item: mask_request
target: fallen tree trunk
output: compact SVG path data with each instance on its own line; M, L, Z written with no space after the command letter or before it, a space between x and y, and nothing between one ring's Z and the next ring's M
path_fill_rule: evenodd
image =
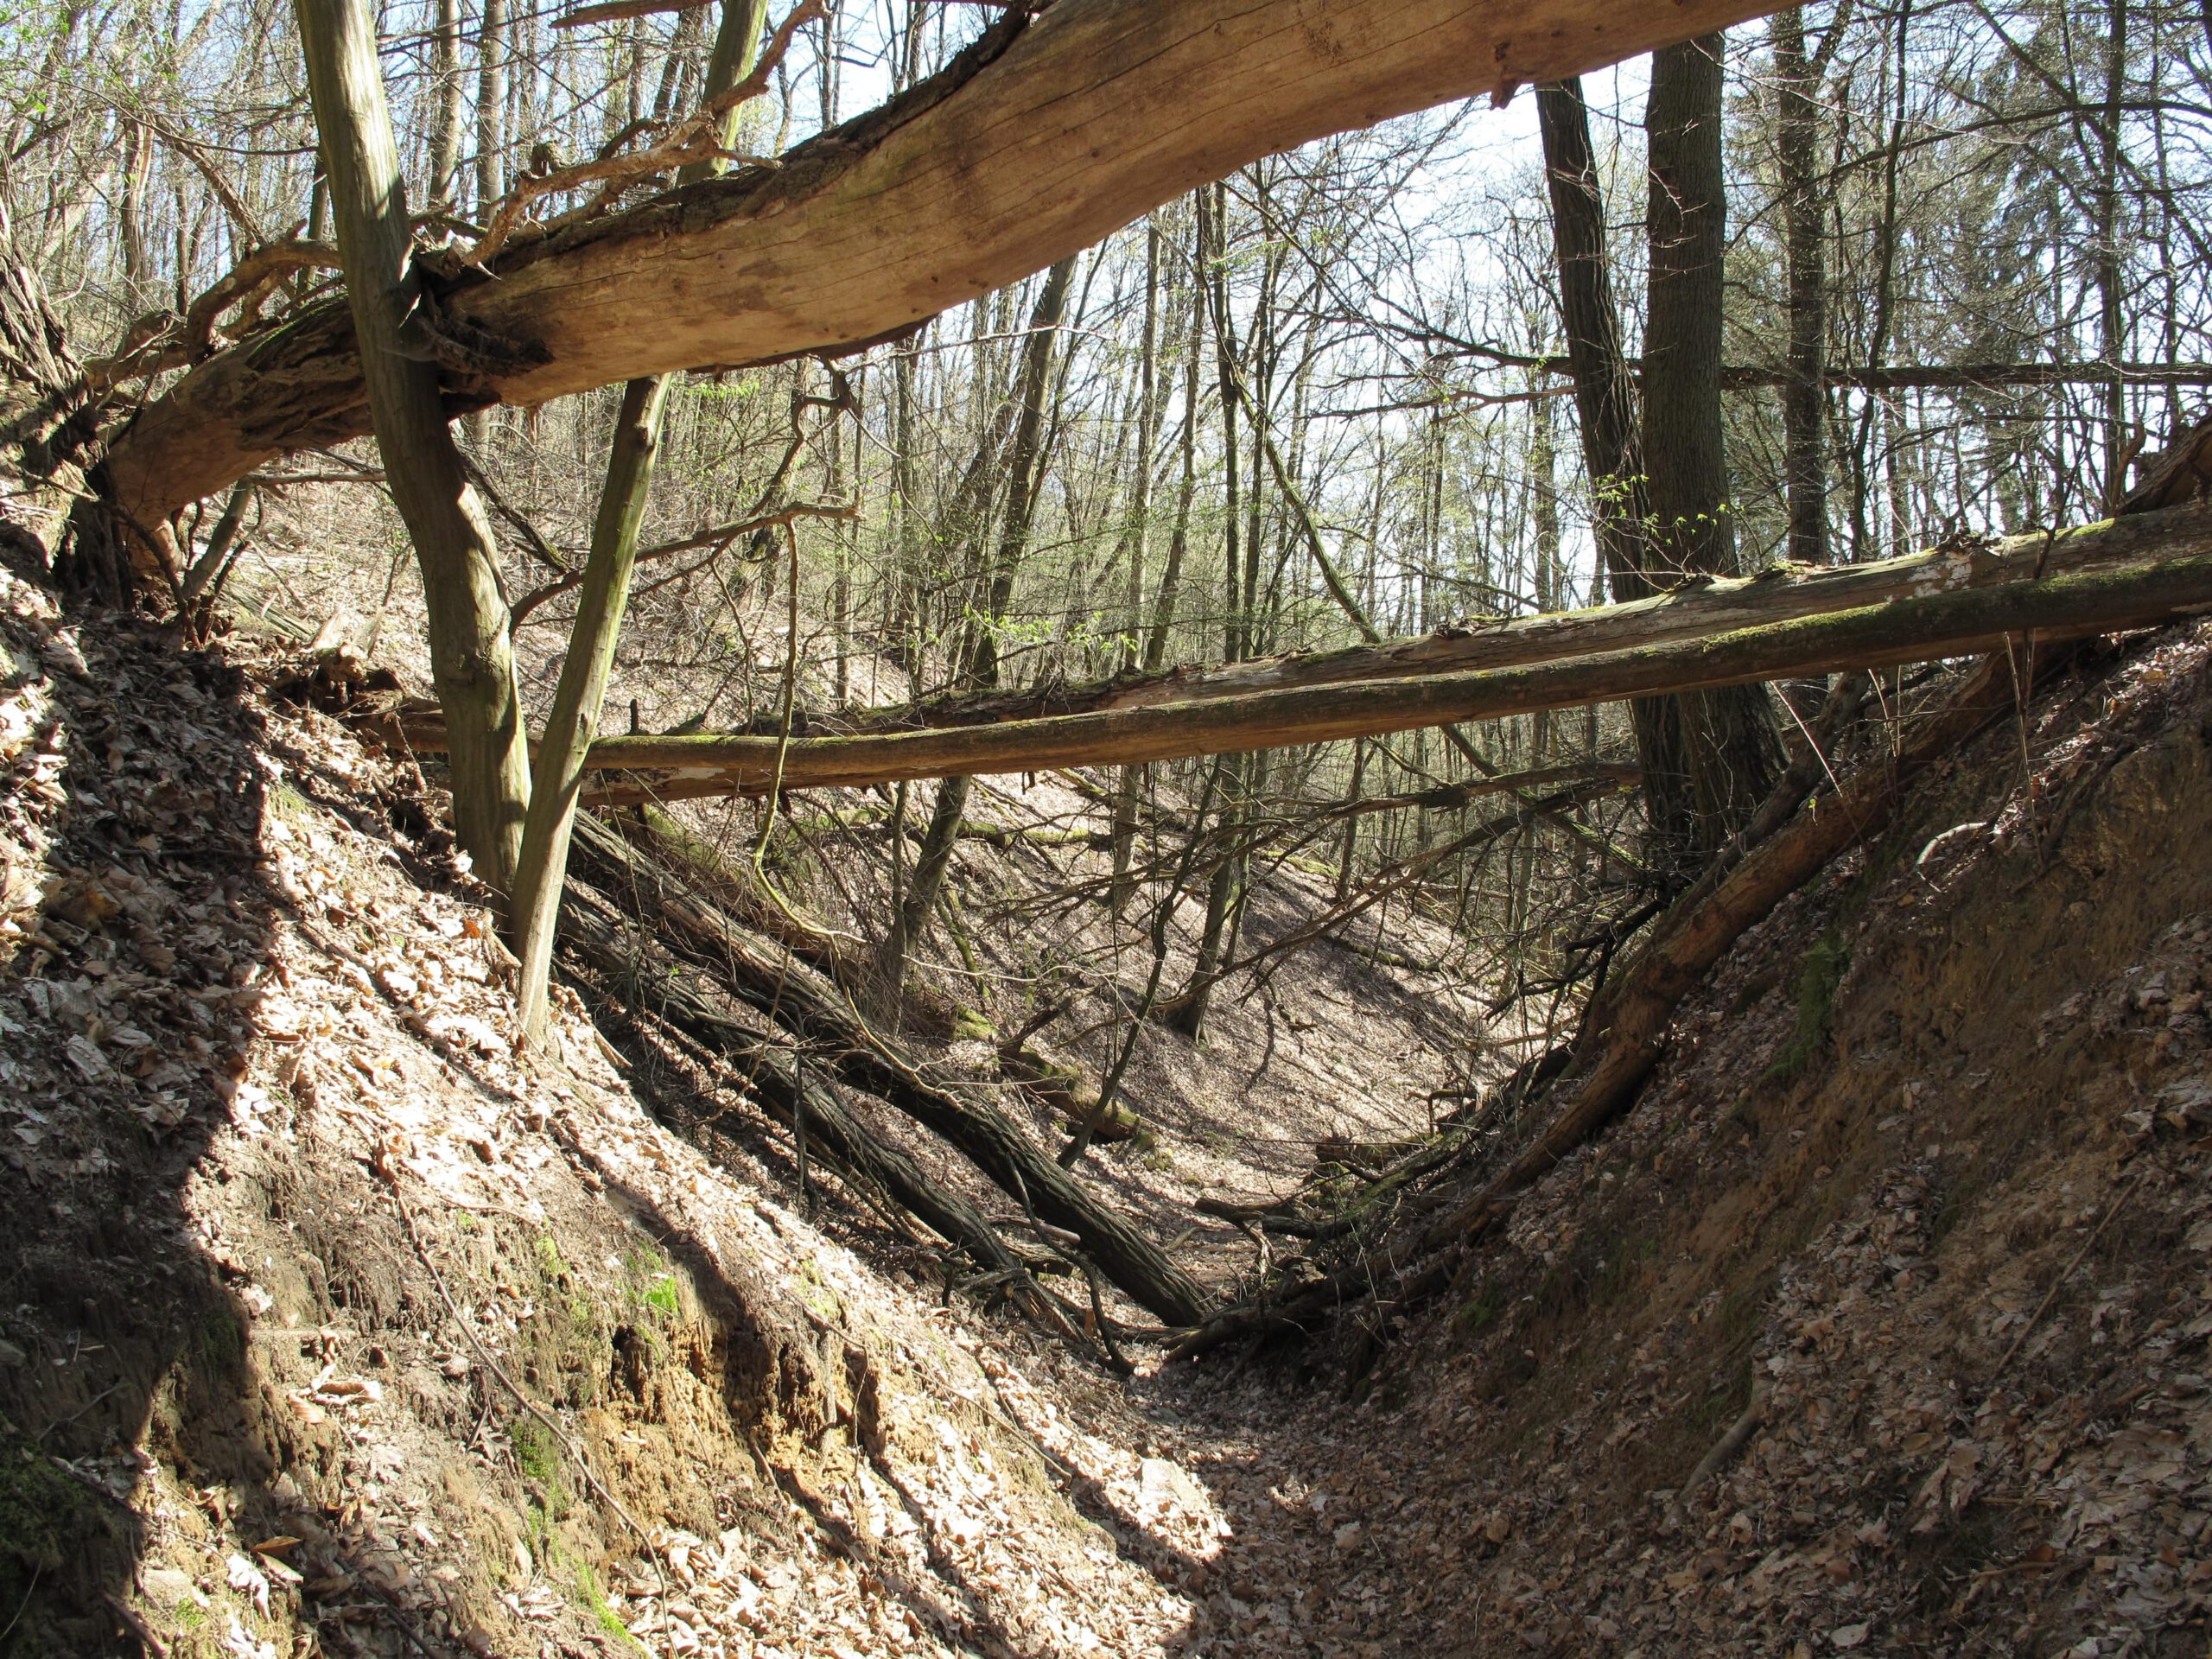
M599 798L610 801L760 792L776 779L785 790L1089 765L1128 764L1299 745L1722 685L1982 653L2025 635L2044 644L2162 623L2212 608L2212 513L2186 507L2081 531L2050 542L2047 574L2036 577L2026 543L1996 556L2004 575L1976 582L1977 555L1931 556L1907 590L1880 601L1803 613L1791 596L1825 587L1824 575L1779 574L1728 587L1733 604L1705 613L1705 628L1683 639L1669 613L1633 607L1500 626L1516 653L1541 635L1561 655L1499 667L1327 683L993 724L781 741L774 736L614 736L593 746Z
M1580 1053L1551 1090L1554 1112L1541 1135L1482 1191L1439 1218L1422 1240L1430 1247L1481 1230L1506 1212L1516 1198L1624 1109L1659 1060L1676 1007L1739 938L1845 849L1885 827L1910 781L1993 719L2017 707L2018 685L2012 658L2002 653L1987 658L1887 765L1869 764L1845 790L1792 817L1710 888L1694 890L1622 978L1606 989L1589 1023Z
M723 1012L697 988L640 959L590 907L572 903L563 910L559 926L563 941L596 971L623 988L625 1004L657 1015L742 1072L762 1103L799 1136L814 1144L830 1161L873 1185L987 1271L1010 1271L1024 1265L984 1216L965 1198L930 1179L905 1154L883 1143L849 1114L828 1084L805 1083L786 1041L780 1048L772 1035Z
M1701 581L1651 597L1604 607L1476 623L1375 645L1287 655L1222 666L1185 666L1080 683L960 694L859 713L821 722L829 735L859 736L1005 724L1071 715L1156 708L1280 692L1510 668L1620 650L1688 643L1734 630L1956 590L1983 588L2032 579L2124 569L2134 563L2212 551L2212 521L2177 517L2094 525L2053 536L2034 533L1986 543L1967 543L1866 564L1817 569L1783 566L1752 576ZM425 753L443 749L443 725L434 707L410 704L383 735ZM592 763L603 771L632 764L638 751L601 747ZM609 804L630 798L603 778L590 801ZM774 736L759 728L691 741L695 743ZM731 792L713 782L676 795Z
M1420 108L1591 70L1759 14L1765 0L1682 0L1662 8L1571 0L1335 0L1335 4L1254 5L1248 0L1062 0L1039 14L1014 6L944 73L787 154L780 165L682 186L633 210L512 242L486 271L451 271L430 297L448 350L444 384L452 412L500 402L531 404L648 373L748 364L877 342L1083 249L1157 206L1263 156ZM121 505L149 526L282 452L363 435L367 414L343 303L327 305L204 362L141 414L112 450L109 476Z
M924 1076L867 1027L834 985L789 954L771 949L707 901L673 885L655 865L596 819L578 818L575 849L583 864L615 890L631 895L639 909L688 938L737 991L783 1028L818 1046L822 1065L849 1085L882 1100L954 1146L999 1186L1046 1223L1075 1236L1086 1255L1111 1281L1171 1325L1193 1325L1204 1318L1209 1301L1204 1291L1130 1222L1095 1198L991 1103L941 1086Z

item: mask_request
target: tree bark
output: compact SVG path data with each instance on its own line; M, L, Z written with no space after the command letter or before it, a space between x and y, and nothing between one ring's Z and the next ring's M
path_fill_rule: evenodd
M788 155L784 167L683 188L633 210L510 247L487 275L458 274L441 300L484 340L518 346L452 372L448 392L455 410L499 400L528 404L647 373L756 362L875 341L1050 264L1198 184L1261 156L1439 102L1573 74L1759 11L1761 0L1696 0L1665 8L1599 5L1592 0L1356 0L1289 13L1243 0L1065 0L1033 17L1014 7L946 72ZM360 435L367 427L359 372L342 310L326 308L207 362L138 416L111 462L118 499L149 524L287 449Z
M503 161L506 98L506 0L483 0L479 46L479 74L476 114L477 155L475 160L478 215L486 219L504 193Z
M620 988L628 1005L657 1016L741 1070L763 1107L847 1171L875 1186L986 1270L1005 1271L1021 1264L988 1221L968 1199L929 1179L911 1159L855 1119L827 1083L804 1081L791 1056L798 1051L788 1039L779 1045L770 1032L732 1015L683 978L655 969L596 915L570 911L563 915L561 933L568 946Z
M1788 495L1789 558L1810 565L1829 562L1824 385L1827 314L1823 192L1818 178L1819 75L1808 60L1802 7L1789 6L1774 15L1770 27L1777 79L1777 149L1786 243L1789 378L1783 390L1784 475Z
M1646 573L1645 531L1650 512L1640 438L1637 385L1627 363L1611 279L1603 198L1580 79L1541 86L1537 93L1539 124L1545 155L1560 302L1599 549L1611 596L1617 601L1639 601L1657 590ZM1630 710L1644 786L1647 818L1654 827L1681 823L1686 814L1679 784L1687 769L1681 708L1669 701L1641 700Z
M434 92L429 157L429 189L432 200L456 201L455 175L462 139L462 93L461 83L461 0L436 0L433 62Z
M1048 1224L1073 1233L1103 1272L1141 1304L1173 1325L1197 1324L1208 1306L1206 1294L1128 1220L1099 1201L1030 1141L985 1096L943 1086L926 1077L867 1027L833 985L796 958L768 947L701 899L673 892L652 865L603 826L586 819L579 843L637 894L649 910L686 931L717 965L718 972L748 1000L770 1011L779 1025L823 1050L824 1065L848 1085L883 1100L953 1145L995 1184Z
M1672 575L1733 575L1738 564L1719 380L1723 334L1726 184L1722 150L1723 36L1718 33L1654 53L1648 106L1649 273L1643 358L1643 456L1649 479L1649 569ZM1681 702L1683 789L1654 791L1671 809L1653 824L1659 849L1683 870L1719 847L1745 822L1771 786L1781 757L1770 700L1763 688L1745 687L1703 694Z
M464 474L441 406L436 374L410 332L419 296L408 209L377 55L373 26L364 0L297 0L297 11L355 335L365 346L358 362L389 487L414 544L423 577L434 675L446 722L457 835L484 880L504 893L513 876L529 796L530 764L490 524Z
M995 723L795 740L783 753L785 788L861 785L899 779L1137 762L1292 746L1605 702L1982 652L2024 632L2050 642L2163 623L2212 608L2212 514L2186 506L2079 531L2047 547L2044 537L2017 537L1996 556L1959 550L1896 563L1715 582L1707 594L1708 628L1683 634L1670 624L1669 599L1541 623L1554 624L1551 654L1529 656L1529 629L1502 623L1490 639L1522 660L1497 666L1330 680L1303 671L1298 658L1274 664L1277 689ZM601 789L607 801L756 791L768 786L780 745L774 736L604 738L591 751L594 768L644 774ZM1902 569L1916 571L1891 598L1808 607L1808 597L1878 591L1850 585L1873 571L1896 581ZM1388 659L1389 647L1344 654L1361 671ZM2049 570L2038 580L2031 571L2047 550Z
M569 645L535 762L532 791L519 854L511 914L518 960L518 1017L524 1045L541 1049L546 1041L548 978L570 836L586 757L600 714L625 612L658 453L670 377L635 378L625 388ZM708 75L707 97L736 85L753 67L767 0L724 0L721 25ZM734 107L723 118L720 144L728 149L741 113ZM708 177L721 165L712 160L685 168L686 175Z

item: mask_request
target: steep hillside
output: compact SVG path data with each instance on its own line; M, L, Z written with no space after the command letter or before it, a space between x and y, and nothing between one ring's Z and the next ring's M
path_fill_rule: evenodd
M2212 1333L2212 668L2202 630L2177 633L2069 680L1915 793L1896 827L1769 918L1682 1012L1669 1059L1626 1120L1523 1198L1503 1230L1469 1250L1439 1300L1397 1320L1380 1362L1354 1381L1359 1411L1301 1401L1246 1452L1263 1469L1223 1485L1236 1538L1224 1560L1258 1652L1336 1635L1375 1651L2198 1653L2212 1569L2212 1411L2205 1344ZM1249 1436L1250 1402L1230 1394L1213 1421Z
M508 965L419 772L267 690L297 664L234 637L204 652L109 617L65 622L35 588L7 576L0 727L0 1077L8 1281L0 1314L0 1649L25 1654L652 1653L2175 1652L2201 1649L2208 1565L2212 1107L2212 645L2187 630L2088 664L1916 791L1895 826L1761 925L1681 1013L1668 1060L1633 1109L1461 1257L1444 1293L1325 1338L1176 1363L1139 1346L1134 1375L954 1287L919 1232L818 1175L801 1194L795 1147L737 1090L564 995L562 1065L525 1065L510 1050ZM1195 1198L1284 1191L1309 1177L1317 1135L1415 1128L1428 1080L1454 1075L1414 976L1340 950L1289 957L1274 997L1230 1003L1205 1052L1149 1033L1132 1094L1159 1139L1090 1160L1090 1178L1218 1287L1254 1265L1250 1236L1192 1215ZM977 845L963 855L978 971L1027 986L1022 904L1089 870L1095 851ZM991 808L1013 826L1092 823L1095 802L1046 779ZM1265 937L1326 906L1323 887L1286 869L1266 899ZM992 1201L906 1123L875 1130ZM1106 966L1079 990L1106 1000L1128 969Z
M645 1113L605 1046L569 1008L563 1069L519 1069L503 1039L512 1004L476 897L429 830L420 785L318 716L278 716L256 696L251 649L181 654L162 636L113 622L63 626L41 594L5 578L5 950L0 977L7 1283L0 1351L0 1597L13 1653L615 1652L1083 1651L1109 1630L1161 1643L1188 1618L1179 1592L1122 1559L1094 1519L1127 1517L1168 1538L1211 1536L1211 1500L1166 1466L1083 1430L1015 1368L1037 1365L1027 1336L945 1298L918 1252L860 1261L771 1189L734 1183Z

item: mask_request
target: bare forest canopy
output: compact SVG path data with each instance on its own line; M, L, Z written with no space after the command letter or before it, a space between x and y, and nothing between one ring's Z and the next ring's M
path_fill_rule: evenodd
M1458 98L1591 70L1756 14L1759 0L1687 0L1659 9L1556 0L1536 4L1395 0L1263 7L1227 0L1062 0L1035 18L1017 6L937 75L765 166L697 182L626 213L510 243L486 270L463 271L435 289L443 334L467 344L448 381L454 407L537 403L640 375L846 352L892 337L1081 250L1158 205L1270 154ZM270 337L216 356L142 411L116 442L108 465L119 502L141 522L153 524L276 454L365 434L369 424L345 307L330 302Z

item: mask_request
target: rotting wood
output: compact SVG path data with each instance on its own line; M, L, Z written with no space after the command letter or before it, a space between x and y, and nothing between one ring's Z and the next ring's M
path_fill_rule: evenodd
M1246 0L1064 0L1036 16L1012 9L942 73L787 154L781 166L676 188L633 210L511 245L488 274L455 273L435 296L446 311L488 339L529 340L532 356L448 370L449 411L505 402L529 404L647 373L726 366L862 346L1044 268L1197 186L1266 155L1427 106L1595 68L1758 14L1764 0L1684 0L1667 7L1618 6L1596 0L1345 0L1326 8L1254 6ZM363 435L367 424L353 338L342 304L327 304L203 364L141 413L114 447L110 472L120 505L149 526L285 450Z
M861 1020L839 989L798 959L766 944L698 894L683 891L652 861L597 820L578 817L574 847L580 863L670 929L689 937L734 990L817 1053L824 1068L850 1087L882 1100L953 1146L996 1185L1046 1223L1071 1233L1096 1268L1135 1300L1173 1326L1192 1326L1204 1319L1210 1302L1204 1290L1134 1224L1088 1192L1031 1141L988 1098L940 1084L925 1075Z

